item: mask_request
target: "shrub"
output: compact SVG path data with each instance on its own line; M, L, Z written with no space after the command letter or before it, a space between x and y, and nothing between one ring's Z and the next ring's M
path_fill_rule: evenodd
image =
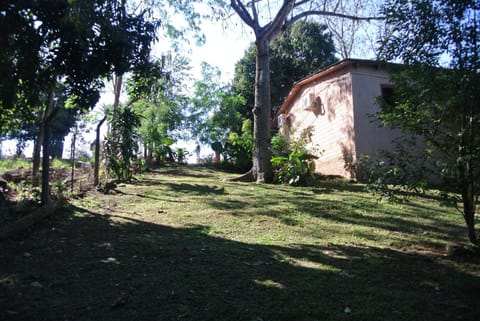
M308 127L303 131L298 139L289 141L284 135L275 135L272 139L271 143L273 155L271 161L274 171L274 181L278 183L286 183L290 185L312 185L314 181L313 174L315 170L315 164L314 159L317 159L318 157L309 152L306 147L311 141L313 127Z

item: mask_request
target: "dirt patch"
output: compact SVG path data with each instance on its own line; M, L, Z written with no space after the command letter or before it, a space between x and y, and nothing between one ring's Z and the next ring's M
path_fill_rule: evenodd
M16 169L7 171L0 175L0 227L9 224L25 217L25 216L39 208L40 204L40 188L31 185L32 178L31 174L31 170L23 168ZM89 190L93 188L93 171L91 167L86 166L75 169L72 181L72 170L69 168L51 168L50 173L50 198L54 200L71 198L80 196Z

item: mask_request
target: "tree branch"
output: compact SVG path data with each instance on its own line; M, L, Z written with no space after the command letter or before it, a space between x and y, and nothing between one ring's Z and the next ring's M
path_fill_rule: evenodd
M361 17L353 15L346 14L329 11L323 10L308 10L310 11L305 11L291 18L285 25L285 27L289 27L291 25L295 22L303 18L310 16L316 15L334 17L348 19L356 21L361 21L382 20L386 18L384 17L379 17L375 16L369 17Z
M242 20L249 26L253 29L255 30L256 28L255 19L254 21L247 9L241 1L237 0L231 0L230 2L232 7Z
M275 17L272 22L265 26L265 31L262 35L262 39L271 39L278 33L283 29L284 24L286 24L287 15L291 12L295 4L295 0L285 0L282 6Z

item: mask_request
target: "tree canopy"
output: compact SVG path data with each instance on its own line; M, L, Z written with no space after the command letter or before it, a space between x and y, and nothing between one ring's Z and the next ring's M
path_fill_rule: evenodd
M454 191L460 193L463 206L462 213L467 225L469 241L477 243L475 228L475 211L480 191L480 138L478 134L480 126L480 45L479 23L480 19L480 6L477 0L454 1L444 0L429 1L425 0L415 1L393 0L388 2L383 10L394 33L385 42L381 52L385 59L401 59L406 65L392 72L392 78L395 84L393 104L384 104L379 117L384 123L399 128L405 133L422 137L426 144L425 152L428 158L437 165L435 174L443 176Z
M150 53L150 46L155 37L156 23L143 18L149 13L143 12L137 15L127 15L123 9L121 1L114 0L104 1L96 0L74 1L35 1L8 1L0 3L0 27L2 52L0 56L1 75L0 84L0 106L5 111L0 117L0 131L4 132L5 125L12 125L14 121L31 119L30 108L38 107L41 103L41 96L49 93L60 79L65 85L67 95L76 102L77 106L84 108L92 107L99 99L99 90L104 86L101 78L107 76L113 71L125 71L135 64L141 64Z

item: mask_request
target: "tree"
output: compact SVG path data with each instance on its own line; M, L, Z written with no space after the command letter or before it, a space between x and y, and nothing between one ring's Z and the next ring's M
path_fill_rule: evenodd
M253 166L251 171L246 175L259 182L270 182L273 178L272 166L270 162L271 156L270 142L271 136L271 98L270 75L270 45L273 39L286 30L295 22L310 16L332 16L360 20L369 20L373 17L359 17L338 11L338 8L326 9L325 5L329 1L299 0L285 0L280 3L273 1L265 0L251 1L231 0L230 5L235 12L248 27L252 29L255 36L256 56L255 99L253 108L254 122L254 141ZM269 15L269 11L275 14Z
M55 90L56 104L58 111L51 121L51 142L50 140L51 149L50 156L53 158L61 158L63 150L65 138L77 120L78 110L72 106L68 106L67 97L65 95L65 88L60 83ZM17 142L17 155L21 154L25 146L27 141L33 141L36 147L39 133L39 123L44 106L47 102L43 102L41 107L36 110L32 111L35 121L25 121L10 129L10 132L5 136L9 139L15 139Z
M240 132L242 125L242 118L236 108L242 100L239 96L231 95L229 86L221 82L221 73L219 69L203 62L202 67L202 80L195 81L193 97L190 102L190 108L188 117L192 136L197 138L202 143L207 144L211 144L215 142L225 142L230 132Z
M431 1L424 0L408 1L393 0L386 3L384 10L388 22L394 31L393 35L385 41L381 54L386 59L400 59L407 65L391 74L395 83L393 104L384 104L379 117L384 123L397 127L406 133L421 136L425 141L427 146L425 150L429 159L434 159L439 167L436 174L442 174L461 197L463 205L462 213L466 223L469 241L476 244L478 240L475 229L475 211L478 201L480 186L480 138L479 134L480 122L480 41L480 6L477 0L454 1L443 0Z
M233 161L233 165L238 168L243 170L247 170L246 166L251 162L244 157L251 158L251 147L249 143L250 139L246 139L245 136L251 136L252 132L251 127L244 122L246 116L242 115L239 111L245 108L245 100L239 95L233 94L230 86L220 81L221 74L219 69L204 63L202 66L202 79L195 82L194 86L195 90L192 98L190 102L189 120L192 136L202 143L211 145L216 154L216 159L218 162L222 153L225 160Z
M337 60L334 55L335 49L331 34L327 32L326 26L314 22L298 21L282 35L272 41L271 45L270 60L271 88L272 118L287 96L295 81L297 81L313 73L314 71L327 66L333 63ZM232 86L234 92L243 96L247 103L243 106L245 111L248 110L247 106L253 106L254 102L255 64L256 47L253 43L246 51L244 56L236 65L236 70Z
M140 119L139 117L130 106L121 106L120 104L116 113L113 113L111 120L112 127L117 128L116 132L110 132L106 142L106 147L108 159L108 168L115 176L120 181L127 182L131 180L133 176L134 167L138 155L138 136L137 129L140 125Z
M166 54L161 59L152 61L148 67L141 70L135 70L127 83L127 90L129 93L129 103L139 116L141 124L139 130L139 136L144 146L144 153L147 167L152 166L153 159L159 161L165 159L170 151L170 146L175 143L177 139L181 138L182 128L186 117L183 113L187 104L187 99L183 89L189 63L187 59L179 55Z
M58 110L54 93L57 83L62 82L66 87L66 93L77 108L83 110L90 108L98 101L99 92L103 85L101 78L114 72L119 73L127 71L133 65L141 64L149 57L151 41L155 38L156 22L144 20L147 10L136 15L127 15L121 8L122 3L116 0L52 1L30 1L4 3L0 4L0 24L7 27L1 30L1 38L5 43L5 49L0 56L3 76L0 82L0 105L10 114L20 120L29 120L34 109L43 106L39 130L44 152L42 190L42 204L48 201L48 180L49 164L48 157L50 122ZM11 122L2 117L1 127Z

